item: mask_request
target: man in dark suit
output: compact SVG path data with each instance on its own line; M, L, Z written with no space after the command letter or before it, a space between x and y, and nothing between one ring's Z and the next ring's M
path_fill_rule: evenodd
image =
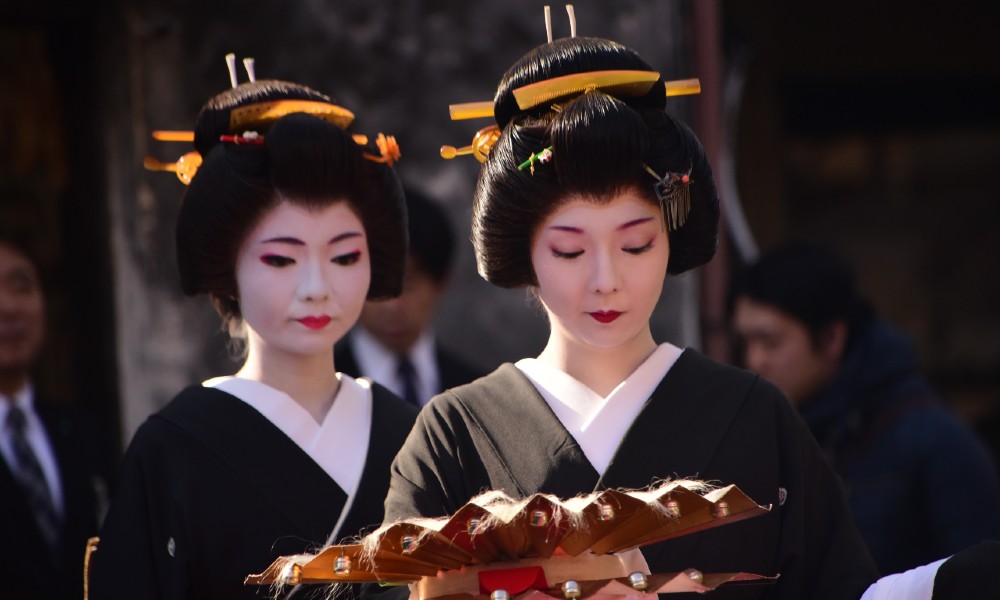
M87 538L97 534L99 515L107 495L106 479L98 476L96 448L110 446L110 440L87 439L97 430L66 408L45 402L29 377L45 339L45 304L36 262L31 259L30 247L13 237L0 233L0 583L0 596L11 600L46 599L79 599L83 593L83 559Z
M432 323L435 311L448 286L454 249L454 236L446 214L435 202L416 190L406 189L408 214L409 252L403 292L397 299L366 302L358 325L335 349L335 366L337 370L356 377L369 377L415 405L422 406L434 395L446 389L472 381L484 373L441 346L433 334Z

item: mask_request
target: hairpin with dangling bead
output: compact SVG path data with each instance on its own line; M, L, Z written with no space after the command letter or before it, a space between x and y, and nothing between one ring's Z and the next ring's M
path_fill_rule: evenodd
M658 199L664 220L670 230L676 230L683 225L691 209L690 188L691 180L690 176L691 166L686 173L666 172L662 178L650 167L644 163L643 167L658 181L654 186L654 191Z

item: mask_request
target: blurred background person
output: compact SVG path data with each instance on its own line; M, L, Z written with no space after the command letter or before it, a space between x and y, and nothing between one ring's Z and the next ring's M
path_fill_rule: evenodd
M1000 482L987 451L971 430L952 413L919 372L916 352L905 334L878 316L869 303L858 294L852 270L835 252L820 245L797 242L776 247L734 277L729 294L730 312L745 366L777 384L801 413L846 485L855 520L883 574L898 572L943 557L985 539L1000 539Z
M0 537L0 578L3 582L0 596L11 600L80 598L82 587L82 562L86 540L98 532L99 518L107 503L107 471L99 467L102 456L110 461L113 454L112 437L84 417L51 399L35 386L32 375L46 338L45 300L38 265L28 242L0 231Z
M442 346L434 335L433 321L438 307L449 286L455 248L455 236L445 211L428 196L408 186L405 190L408 212L409 250L402 294L397 298L366 302L357 327L336 347L335 360L339 370L356 377L369 377L416 406L423 406L433 396L446 389L470 382L485 373Z

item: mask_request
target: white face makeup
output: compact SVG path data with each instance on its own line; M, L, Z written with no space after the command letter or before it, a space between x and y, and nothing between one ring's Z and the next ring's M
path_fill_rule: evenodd
M571 199L562 205L541 224L532 245L532 261L539 285L539 296L548 314L554 336L562 336L569 345L581 345L604 349L622 349L649 337L649 319L661 293L669 258L668 238L658 209L633 191L617 194L608 204L599 205L585 199Z
M318 210L312 210L284 201L265 216L245 240L237 258L236 275L241 312L249 331L250 351L259 353L264 360L274 353L303 357L332 352L332 346L357 322L369 288L371 272L367 241L362 223L346 202L340 202Z

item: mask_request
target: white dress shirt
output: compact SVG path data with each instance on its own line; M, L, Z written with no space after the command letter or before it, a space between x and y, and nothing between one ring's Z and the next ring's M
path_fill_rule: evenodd
M653 392L683 351L668 342L660 345L638 368L604 398L570 375L537 359L527 358L514 363L532 383L566 429L576 440L589 461L600 474L604 473L623 437Z
M6 425L8 415L12 404L20 408L25 417L25 436L43 471L57 514L61 516L65 514L63 493L57 459L43 424L34 407L34 388L29 382L11 398L0 396L0 453L11 471L16 474L18 468L12 445L11 434Z
M401 398L405 398L402 380L398 373L398 355L383 345L360 325L351 332L349 341L362 376L370 378L384 386ZM410 350L408 357L415 370L416 376L416 389L421 405L425 405L440 389L440 385L435 353L435 339L431 330L425 330Z

